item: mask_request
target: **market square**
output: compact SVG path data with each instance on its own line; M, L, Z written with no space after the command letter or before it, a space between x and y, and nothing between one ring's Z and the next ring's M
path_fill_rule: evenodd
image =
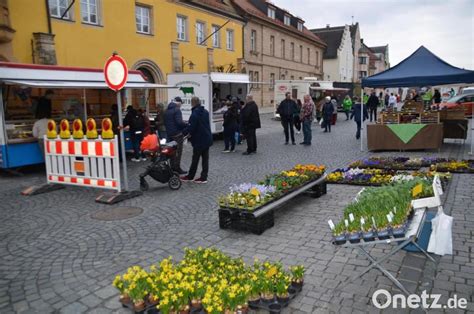
M140 0L47 0L40 4L26 0L3 0L0 6L6 13L0 38L0 213L0 313L432 313L474 313L474 204L474 73L468 45L457 51L434 44L433 36L444 36L447 43L458 43L454 28L449 35L438 26L403 45L396 39L379 35L380 22L367 14L371 3L349 4L345 1L292 3L288 1L242 0ZM469 25L471 2L459 0L452 3L461 16L446 13L446 20L457 20L459 28ZM424 10L425 18L413 30L427 24L431 15L446 5L419 2L411 14ZM408 31L400 7L389 1L401 35ZM304 11L305 4L310 9L325 8L317 18ZM98 47L85 50L80 45Z

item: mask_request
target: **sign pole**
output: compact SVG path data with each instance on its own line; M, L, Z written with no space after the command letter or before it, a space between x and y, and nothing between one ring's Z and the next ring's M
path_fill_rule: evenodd
M122 149L121 150L122 167L123 175L123 185L121 185L121 190L120 192L124 191L128 191L128 183L127 164L126 160L125 143L124 132L123 130L122 103L120 91L116 91L117 99L118 115L120 134L120 145Z
M364 90L361 83L361 96L360 100L361 106L361 123L360 140L360 148L361 152L364 151L363 145L363 141L364 137L363 134L364 134L363 130L365 131L364 127L363 129L364 123L363 116L364 110L364 106L363 93Z
M471 135L471 142L469 155L474 155L474 119L473 117L470 121L471 133L470 131Z

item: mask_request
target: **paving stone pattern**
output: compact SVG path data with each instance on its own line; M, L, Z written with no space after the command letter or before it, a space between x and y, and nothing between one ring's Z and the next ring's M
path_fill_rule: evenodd
M183 247L214 246L233 256L241 256L250 263L254 258L280 261L287 265L303 263L307 268L304 290L284 313L355 313L380 312L371 303L372 292L381 288L397 292L393 284L377 270L371 270L358 280L347 282L370 263L353 249L333 247L327 219L339 219L343 208L354 198L360 187L336 185L328 185L328 194L318 199L300 196L276 212L275 226L259 236L242 232L219 229L216 208L216 196L226 192L231 183L256 182L268 174L292 167L295 163L310 163L325 164L330 169L347 165L350 161L370 155L437 156L467 158L468 144L452 141L445 144L440 152L425 152L372 154L360 151L359 142L355 140L355 122L339 120L331 133L322 133L318 125L313 125L313 147L284 146L283 131L279 122L270 119L271 115L262 116L263 128L258 131L258 155L242 156L243 146L239 146L240 153L222 154L223 140L216 140L211 150L209 185L186 184L178 191L172 191L166 186L150 181L151 189L141 197L124 202L120 206L141 207L144 211L140 216L118 221L103 221L92 219L93 213L110 207L93 202L98 190L71 187L47 194L30 197L19 196L19 192L25 187L44 182L44 175L40 170L21 177L1 176L0 190L0 313L128 313L119 305L117 292L111 285L114 276L125 271L127 267L136 264L147 267L165 257L181 258ZM446 197L445 211L454 217L453 241L455 254L451 256L437 257L437 264L427 261L422 255L401 251L383 265L398 277L410 291L419 293L423 290L443 294L443 300L454 295L467 298L469 302L469 310L473 312L474 260L473 240L474 220L474 175L455 175ZM129 179L132 188L138 188L138 174L145 163L129 164ZM391 250L391 246L377 246L369 251L376 258ZM187 145L184 155L183 165L190 165L191 150ZM302 135L298 135L297 142L302 141ZM392 312L404 312L399 309Z

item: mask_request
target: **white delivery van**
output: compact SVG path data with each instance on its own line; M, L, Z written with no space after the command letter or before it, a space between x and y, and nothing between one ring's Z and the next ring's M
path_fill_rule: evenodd
M250 83L248 74L211 72L212 73L174 73L168 74L167 80L167 84L175 86L178 88L168 90L168 98L171 100L178 96L182 99L183 103L181 108L183 115L183 120L187 121L191 114L191 98L195 96L199 97L203 106L209 111L211 130L213 134L223 132L223 115L226 109L222 104L229 95L244 100L249 90Z
M276 111L279 105L285 98L285 93L290 92L293 99L300 99L303 103L304 95L308 94L314 99L319 99L326 93L333 94L346 93L350 90L343 88L335 88L332 81L319 81L315 78L311 77L307 77L302 80L275 80L274 97L274 114L275 118L280 118Z

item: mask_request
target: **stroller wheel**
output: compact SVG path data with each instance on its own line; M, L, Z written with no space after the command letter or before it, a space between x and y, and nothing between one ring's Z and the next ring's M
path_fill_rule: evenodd
M149 185L145 179L144 178L140 178L140 190L143 191L148 191L149 187Z
M170 189L175 190L179 190L182 184L182 183L179 177L175 173L169 180L168 184L170 188Z

